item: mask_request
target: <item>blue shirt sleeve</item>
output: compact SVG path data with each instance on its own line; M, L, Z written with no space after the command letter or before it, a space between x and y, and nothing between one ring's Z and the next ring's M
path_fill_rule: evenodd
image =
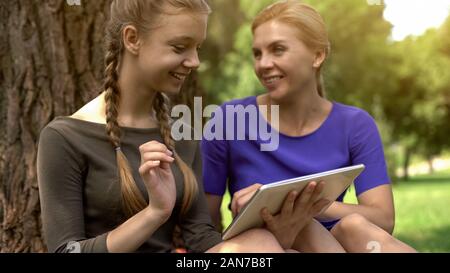
M229 154L228 143L224 138L221 140L214 139L212 140L207 140L203 138L202 141L201 146L203 162L203 177L204 189L206 193L222 196L226 192L227 181L229 174ZM215 114L212 118L218 117ZM225 132L223 132L223 136L225 137ZM218 110L222 110L221 106ZM225 128L224 126L221 128Z
M366 191L385 184L390 184L390 180L387 171L386 163L380 133L374 120L366 111L360 111L352 120L352 127L349 142L351 160L353 165L361 164L365 164L365 170L356 178L355 183L356 195L358 196Z

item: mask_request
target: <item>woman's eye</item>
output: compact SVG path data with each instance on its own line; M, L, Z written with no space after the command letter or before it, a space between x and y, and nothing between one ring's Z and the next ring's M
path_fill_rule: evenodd
M281 54L285 51L284 48L280 47L276 47L274 50L276 54L280 55Z

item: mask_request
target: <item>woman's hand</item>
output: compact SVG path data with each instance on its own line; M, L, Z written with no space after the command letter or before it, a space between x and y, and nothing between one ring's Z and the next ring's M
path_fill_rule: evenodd
M176 197L176 189L174 177L170 167L170 164L174 162L173 154L165 145L155 141L151 141L140 146L139 148L141 156L141 165L139 169L139 172L145 184L148 193L149 201L148 208L155 212L160 213L161 217L169 218L175 205Z
M232 213L233 219L247 203L255 193L262 185L257 183L248 187L236 192L233 196L231 206Z
M319 199L321 193L325 184L321 181L318 185L316 182L310 182L307 186L300 194L295 191L289 193L286 198L281 210L277 215L271 215L267 208L265 208L261 211L261 215L266 224L267 229L271 231L278 240L281 246L285 249L290 249L300 231L331 202L324 199Z

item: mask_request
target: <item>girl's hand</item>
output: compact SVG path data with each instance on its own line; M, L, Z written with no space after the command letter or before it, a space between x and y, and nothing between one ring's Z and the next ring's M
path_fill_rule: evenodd
M233 196L231 206L232 214L233 218L237 216L237 215L240 211L247 203L255 193L262 185L257 183L250 186L248 187L236 192Z
M324 199L318 199L322 191L323 191L324 183L322 182L318 184L316 182L312 182L299 194L295 191L291 192L288 194L280 212L276 215L271 215L267 208L265 208L261 211L261 215L266 224L267 229L271 231L278 240L281 246L285 249L290 249L300 231L331 202Z
M155 141L151 141L144 144L139 147L141 158L141 165L139 169L139 172L145 184L148 193L149 201L148 207L153 211L160 213L162 217L169 218L175 205L176 197L176 189L174 177L170 167L170 164L174 162L173 154L165 145Z

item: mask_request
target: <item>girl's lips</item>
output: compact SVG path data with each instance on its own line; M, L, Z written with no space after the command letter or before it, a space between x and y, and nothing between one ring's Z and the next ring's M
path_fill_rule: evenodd
M179 81L184 81L186 78L188 74L185 74L173 72L169 72L169 73L171 76Z

